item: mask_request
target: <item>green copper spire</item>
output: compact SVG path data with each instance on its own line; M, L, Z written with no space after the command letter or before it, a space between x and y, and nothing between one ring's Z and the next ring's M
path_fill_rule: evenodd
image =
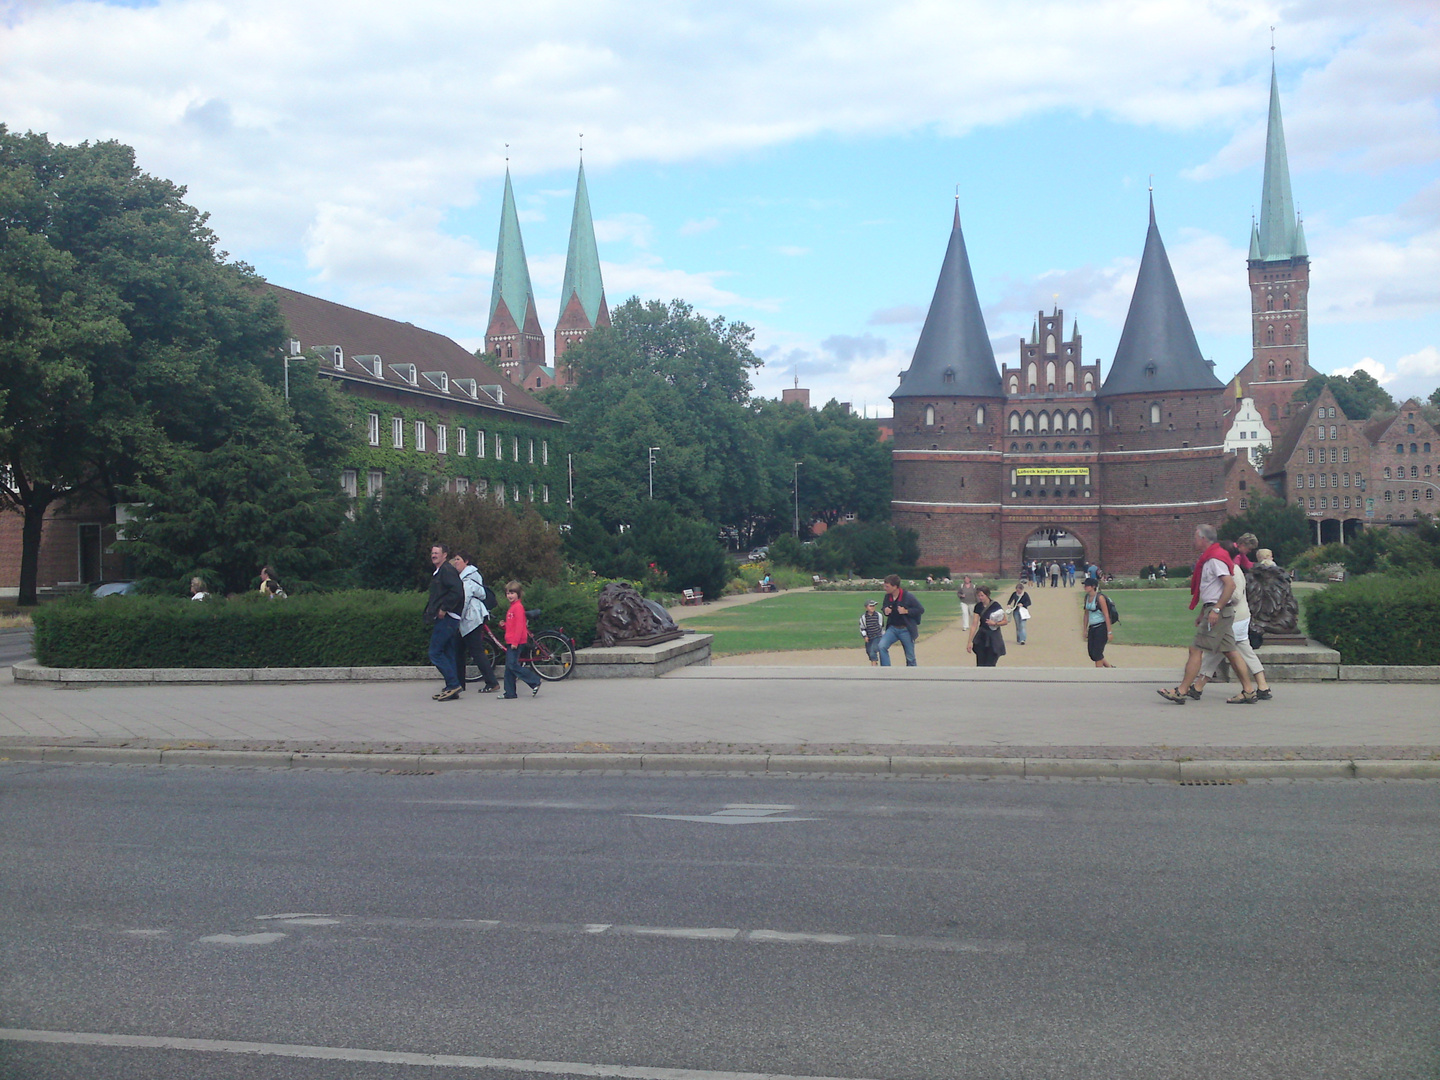
M1272 64L1269 113L1260 218L1258 230L1260 259L1267 261L1287 260L1296 256L1296 216L1293 203L1276 74Z
M582 161L579 168L567 257L560 299L560 311L564 311L571 301L572 296L577 296L587 318L593 327L597 322L604 297L604 290L585 175Z
M504 300L510 315L517 327L524 328L528 309L534 303L533 292L516 209L510 175L507 167L490 306L490 318L493 322L500 299Z

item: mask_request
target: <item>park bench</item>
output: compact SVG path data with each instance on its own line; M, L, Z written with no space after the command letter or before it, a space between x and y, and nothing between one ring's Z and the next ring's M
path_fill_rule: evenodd
M704 600L703 591L695 589L684 589L682 592L682 605L701 604Z

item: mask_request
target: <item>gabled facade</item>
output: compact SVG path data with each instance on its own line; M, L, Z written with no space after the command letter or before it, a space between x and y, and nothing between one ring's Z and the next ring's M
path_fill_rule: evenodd
M1238 375L1243 388L1273 431L1279 429L1291 417L1293 396L1314 373L1309 363L1308 306L1310 271L1303 226L1294 209L1276 75L1272 67L1269 113L1260 218L1252 227L1248 263L1252 318L1252 358Z
M913 359L891 399L894 403L894 523L920 532L923 563L949 566L956 572L1011 573L1061 540L1066 549L1120 572L1150 562L1186 562L1194 525L1221 520L1228 506L1223 441L1224 389L1199 351L1159 234L1152 207L1145 249L1124 331L1108 378L1101 384L1099 363L1085 363L1078 326L1064 339L1064 311L1039 312L1030 340L1020 340L1017 365L997 370L957 215L935 293Z
M1272 443L1272 433L1252 398L1239 397L1235 400L1229 428L1224 439L1224 447L1227 453L1235 453L1250 461L1258 463ZM1237 379L1236 386L1237 393L1241 392Z

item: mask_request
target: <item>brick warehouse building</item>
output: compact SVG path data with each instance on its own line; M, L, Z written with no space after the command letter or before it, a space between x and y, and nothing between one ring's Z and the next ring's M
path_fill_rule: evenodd
M1223 517L1227 508L1224 436L1231 401L1199 349L1156 224L1152 200L1144 253L1114 362L1102 384L1098 363L1085 364L1078 329L1063 341L1063 312L1040 313L1031 341L1021 343L1018 366L998 370L976 292L957 209L937 287L912 362L892 398L895 413L893 521L920 533L922 562L982 573L1015 574L1027 558L1049 555L1089 559L1112 569L1133 571L1144 563L1189 562L1194 525Z

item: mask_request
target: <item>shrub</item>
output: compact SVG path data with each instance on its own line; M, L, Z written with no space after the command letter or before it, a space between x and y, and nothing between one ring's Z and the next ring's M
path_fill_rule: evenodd
M598 593L605 582L596 580L583 582L566 582L555 584L536 582L528 585L523 599L527 609L540 609L540 619L530 621L531 632L549 628L562 628L575 642L577 648L584 648L593 643L596 633L598 617ZM505 606L503 593L496 618L503 620Z
M1310 635L1340 652L1342 663L1386 665L1440 665L1440 637L1434 630L1440 623L1440 572L1415 576L1368 575L1309 594L1304 600L1306 626Z
M425 595L356 591L261 602L251 598L199 602L159 597L129 596L95 600L85 597L43 606L35 612L35 651L38 662L48 666L87 668L170 668L327 667L424 665L427 661L429 631L422 621Z

